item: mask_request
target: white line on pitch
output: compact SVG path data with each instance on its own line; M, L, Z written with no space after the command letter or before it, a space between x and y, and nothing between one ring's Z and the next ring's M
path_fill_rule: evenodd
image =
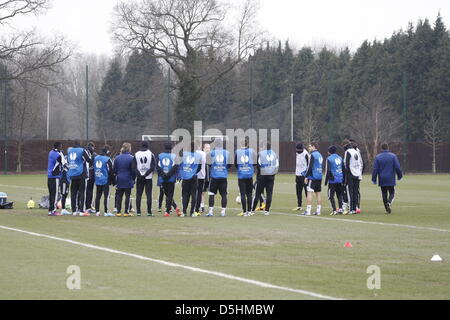
M179 268L191 271L215 276L227 279L246 283L265 288L281 290L305 295L320 299L333 300L342 300L340 299L308 291L279 286L267 283L231 275L219 272L207 270L189 266L169 262L162 260L150 258L143 256L98 246L67 239L52 236L8 227L0 225L0 229L17 232L33 236L64 242L92 249L106 252L130 257L163 265L175 268Z
M424 227L409 225L398 224L386 223L369 221L357 220L340 219L334 218L330 218L314 216L299 216L301 218L306 218L324 220L355 223L366 224L378 225L387 226L399 227L420 230L436 231L441 232L450 232L450 230L446 229L442 229L430 227ZM292 216L297 216L292 214L276 212L272 213L271 211L271 214L281 215Z

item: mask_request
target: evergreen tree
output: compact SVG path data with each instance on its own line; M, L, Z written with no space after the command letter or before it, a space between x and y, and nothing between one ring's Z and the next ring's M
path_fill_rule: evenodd
M99 93L98 116L98 125L99 135L103 137L105 141L117 138L122 138L116 133L125 129L126 127L126 119L122 118L123 114L121 108L125 100L122 90L122 74L121 65L119 60L116 56L111 62L110 66L106 75Z

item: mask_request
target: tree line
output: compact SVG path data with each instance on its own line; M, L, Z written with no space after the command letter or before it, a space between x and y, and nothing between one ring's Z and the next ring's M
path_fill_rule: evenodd
M50 138L111 140L138 139L144 134L164 134L176 128L191 128L194 120L201 120L208 126L223 126L227 128L287 128L290 124L290 95L294 94L294 140L303 142L320 141L338 142L350 136L358 140L370 160L374 157L381 142L425 142L431 146L435 159L441 143L450 140L450 33L439 14L433 23L425 19L408 25L406 29L393 32L392 36L383 40L365 41L354 52L347 48L313 47L293 48L288 41L266 42L254 21L257 8L252 0L244 1L234 12L235 23L230 24L227 7L214 0L121 1L116 7L113 34L120 51L111 58L74 52L63 38L44 39L33 31L15 33L3 28L0 55L1 100L8 102L1 109L3 137L17 141L19 151L23 139L45 139L48 97L50 92ZM0 2L0 20L13 24L14 16L44 12L48 1L13 0ZM86 88L86 65L89 83Z

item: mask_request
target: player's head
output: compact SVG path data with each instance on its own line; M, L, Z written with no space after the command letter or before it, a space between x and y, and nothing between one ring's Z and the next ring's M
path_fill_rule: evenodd
M249 148L249 138L247 137L245 138L240 140L240 147L243 148Z
M302 143L298 143L300 144L297 144L296 148L296 152L299 153L303 153L304 151L304 145Z
M148 150L149 148L149 142L147 141L142 141L141 144L141 148L144 150Z
M350 148L352 146L350 140L346 139L342 142L342 147L346 150Z
M202 150L202 141L197 140L196 142L195 140L195 148L196 152L198 149L198 151Z
M80 147L81 146L79 141L77 140L76 139L73 143L73 147Z
M93 142L89 142L87 146L87 148L90 152L94 152L95 148L95 144Z
M352 147L357 148L358 146L357 142L355 142L357 141L353 139L349 139L349 141L352 146Z
M267 148L267 143L266 141L262 141L261 143L260 141L259 148L261 151L263 150L266 150Z
M172 150L172 143L168 142L164 144L164 150L167 152L171 152Z
M319 146L320 145L316 142L311 142L308 147L309 151L312 152L318 150Z
M389 149L389 145L387 143L383 143L381 146L382 150L384 151L388 151Z
M60 149L61 151L63 146L61 142L55 142L54 145L54 149L59 151Z
M224 141L222 137L218 137L214 139L214 147L220 149L224 148L223 147Z
M102 155L109 156L110 154L110 146L106 145L102 148Z
M131 153L131 144L129 143L123 143L121 150L122 155L124 153Z
M207 153L207 152L211 151L211 145L209 143L205 143L203 146L203 151Z
M194 152L196 151L196 145L194 141L193 140L190 144L190 150L187 151Z
M329 154L332 155L337 153L337 147L333 145L334 146L330 146L328 150Z

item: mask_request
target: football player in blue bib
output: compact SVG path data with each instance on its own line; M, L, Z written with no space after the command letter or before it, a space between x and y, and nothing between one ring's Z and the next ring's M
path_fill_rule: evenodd
M238 215L241 216L251 216L253 193L253 178L255 170L256 164L256 155L253 149L249 148L249 143L248 139L245 140L241 141L241 149L236 151L235 160L235 165L237 169L238 173L238 182L240 194L241 203L243 212Z
M101 155L96 156L94 160L94 174L96 189L95 207L97 216L100 216L100 205L101 197L104 196L104 217L110 217L115 216L108 209L108 204L110 192L110 186L112 182L113 178L113 165L112 161L110 157L110 150L109 146L103 147Z
M310 153L310 160L306 176L307 177L305 181L307 185L307 190L308 194L307 199L307 211L300 215L311 216L313 197L315 193L317 200L317 209L314 215L321 215L322 204L321 193L321 188L323 172L323 158L318 149L318 144L313 142L309 145L308 149Z
M261 147L262 151L258 153L257 170L257 183L256 194L253 203L252 207L252 211L255 212L257 205L258 201L261 197L265 190L266 192L266 204L264 214L265 216L269 216L271 207L275 178L279 171L279 160L278 156L275 152L271 147L271 142L262 143Z
M172 153L172 143L167 143L164 145L165 151L158 156L157 170L158 174L158 183L162 185L163 190L166 197L166 211L164 216L169 217L171 212L171 208L173 204L173 200L175 189L175 184L177 179L178 169L178 164L176 164L176 155ZM183 214L177 209L177 215L180 216Z
M59 190L59 186L61 178L63 167L64 160L64 156L61 151L62 147L62 143L56 142L53 149L49 152L48 159L48 170L47 174L48 178L49 202L49 216L59 216L63 215L56 211L57 207L57 203Z
M70 179L71 183L71 206L73 211L73 215L90 216L85 207L85 199L86 187L88 176L88 168L87 163L89 156L84 148L82 148L80 144L77 140L73 146L73 147L69 149L67 157L68 161L68 175Z
M222 205L221 216L224 217L226 216L227 201L228 189L228 176L229 170L232 166L229 162L229 152L223 149L223 139L217 138L214 143L215 147L207 156L207 161L209 168L210 175L209 194L209 213L206 215L211 218L213 215L215 195L219 192L222 198L221 205Z
M183 212L183 216L186 217L187 215L187 211L190 199L192 201L190 211L190 216L193 217L197 202L197 189L198 181L197 174L201 171L202 167L201 164L202 160L201 155L197 152L195 152L194 143L191 143L191 150L183 152L183 158L181 164L179 168L179 176L182 181L182 192Z
M343 184L344 180L343 171L343 158L336 154L337 150L336 146L331 146L328 150L329 157L327 158L326 165L326 170L325 186L329 185L328 190L328 197L331 204L333 210L331 215L343 214L343 191L344 189ZM335 198L337 198L339 207L336 207L336 203Z

